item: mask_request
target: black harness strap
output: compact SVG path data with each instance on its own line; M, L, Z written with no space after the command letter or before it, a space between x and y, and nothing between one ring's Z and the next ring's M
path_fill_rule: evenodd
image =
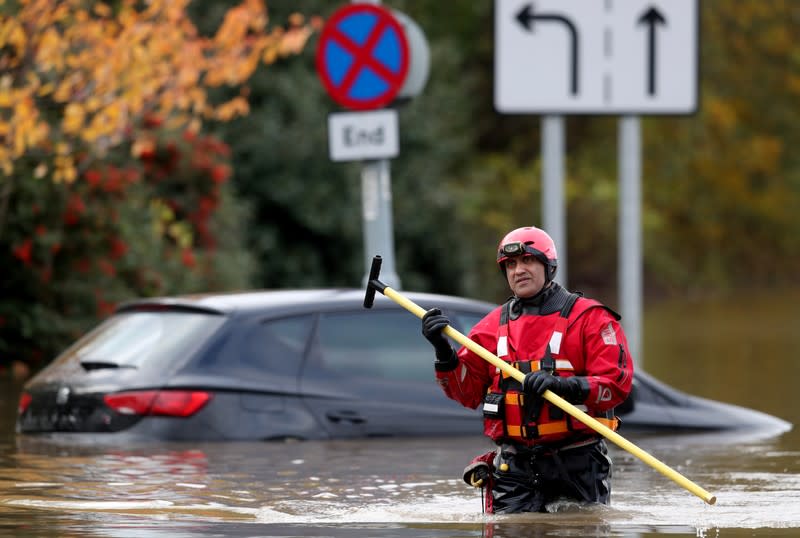
M523 420L529 424L538 422L543 407L546 402L540 398L536 398L532 405L528 405L523 415ZM556 362L552 355L550 344L548 343L545 349L544 354L539 361L541 370L549 371L552 375L556 368ZM571 311L575 303L582 294L574 293L570 293L565 302L559 314L561 318L568 318ZM563 417L563 412L555 406L551 406L550 412L551 418L557 420ZM538 434L534 431L528 433L534 437Z
M561 309L560 316L564 318L568 318L571 311L574 305L578 298L582 296L582 293L570 293L563 308Z

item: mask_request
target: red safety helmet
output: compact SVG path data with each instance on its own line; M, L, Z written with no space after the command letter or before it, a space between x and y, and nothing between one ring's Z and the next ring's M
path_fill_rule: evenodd
M554 277L557 269L557 251L553 240L545 231L535 227L530 226L515 229L507 234L500 242L498 246L497 261L501 271L505 272L505 261L509 258L529 253L545 265L545 273L546 281L550 282Z

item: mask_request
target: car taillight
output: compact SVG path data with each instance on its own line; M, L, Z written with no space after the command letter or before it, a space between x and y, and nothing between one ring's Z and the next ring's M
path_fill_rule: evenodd
M23 392L20 396L18 406L18 414L21 415L26 411L30 404L32 400L32 396L27 392Z
M104 395L104 400L107 405L119 413L129 415L188 417L199 411L212 397L211 393L200 391L176 391L132 391Z
M206 392L198 391L161 391L158 395L153 403L151 414L154 415L184 417L191 416L201 409L211 398L211 394Z

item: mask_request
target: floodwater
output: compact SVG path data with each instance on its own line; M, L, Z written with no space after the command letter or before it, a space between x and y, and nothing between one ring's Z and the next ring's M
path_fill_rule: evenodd
M691 536L695 537L800 536L800 427L784 433L750 431L734 436L718 434L698 435L626 436L632 442L718 497L712 507L617 446L609 445L615 465L611 506L586 506L564 503L550 506L551 514L482 515L480 491L466 486L459 477L470 458L491 448L482 437L277 443L155 444L131 446L108 446L15 436L12 426L19 387L4 379L0 383L0 537L253 537L268 536L413 538L606 536L611 537ZM662 304L645 312L646 370L663 381L694 394L746 406L778 416L794 424L800 423L800 397L797 393L800 340L797 294L784 294L779 298L742 301Z

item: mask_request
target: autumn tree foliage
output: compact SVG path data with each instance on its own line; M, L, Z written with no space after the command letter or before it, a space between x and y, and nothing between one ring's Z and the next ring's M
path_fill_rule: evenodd
M653 224L652 244L660 247L647 254L659 271L657 277L674 287L755 289L767 286L800 284L800 242L796 241L800 223L800 157L796 149L800 141L797 112L800 101L800 49L796 38L800 9L800 3L793 1L760 2L752 1L702 3L703 34L701 95L703 100L698 114L690 119L650 120L645 150L649 158L644 171L650 182L649 200L659 217Z
M252 264L241 239L248 208L232 194L230 150L225 143L203 132L205 125L249 114L246 81L262 66L301 51L314 27L298 14L282 25L270 25L266 6L260 0L246 0L226 12L213 36L201 35L187 14L188 0L125 1L108 3L78 0L25 0L0 4L0 278L0 363L16 357L33 362L49 359L55 351L112 310L117 302L137 296L248 286Z
M261 0L247 0L228 12L214 37L202 37L186 14L187 0L156 0L145 3L129 0L112 9L108 3L79 0L22 0L16 13L3 15L0 26L0 167L7 176L13 173L15 163L24 159L44 166L36 173L40 177L48 175L54 180L74 181L92 158L102 158L109 149L133 139L135 154L145 149L153 142L136 130L148 114L168 119L167 127L199 129L202 119L228 120L249 110L244 94L222 103L211 103L208 89L225 85L236 86L246 81L260 64L301 50L312 28L296 17L290 31L267 28L267 9Z

